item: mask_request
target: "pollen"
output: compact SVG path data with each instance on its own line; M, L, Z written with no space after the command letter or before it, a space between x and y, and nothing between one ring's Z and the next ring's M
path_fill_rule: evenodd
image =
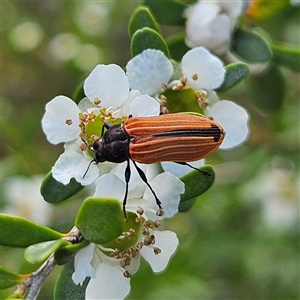
M192 76L192 78L194 81L198 80L198 76L199 75L195 74Z
M101 103L101 100L97 97L95 97L94 100L94 104L97 105Z
M72 119L68 119L70 118L66 119L65 123L70 126L70 125L74 124L73 123Z

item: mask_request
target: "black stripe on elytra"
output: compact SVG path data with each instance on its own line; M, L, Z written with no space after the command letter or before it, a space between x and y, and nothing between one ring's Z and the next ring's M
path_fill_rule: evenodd
M205 129L184 129L180 130L168 131L158 133L154 133L153 136L162 138L165 137L212 137L214 140L214 142L218 142L221 137L223 133L218 126L217 126L213 124L212 123L211 128Z

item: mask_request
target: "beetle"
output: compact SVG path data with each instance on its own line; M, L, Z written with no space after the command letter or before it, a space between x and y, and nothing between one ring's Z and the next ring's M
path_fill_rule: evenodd
M128 193L128 185L130 178L130 160L132 161L141 178L150 189L162 214L163 214L161 203L154 191L148 182L146 176L142 170L138 167L137 163L147 164L170 161L189 166L209 176L209 173L195 168L187 163L205 158L217 149L221 144L225 135L223 128L218 124L212 120L198 115L183 113L169 113L151 117L130 117L121 124L113 125L105 123L102 129L102 136L89 146L83 139L83 141L94 154L92 162L98 163L107 161L117 163L127 162L125 173L125 180L126 186L123 204L124 215L126 216L126 201ZM87 175L88 168L83 176Z

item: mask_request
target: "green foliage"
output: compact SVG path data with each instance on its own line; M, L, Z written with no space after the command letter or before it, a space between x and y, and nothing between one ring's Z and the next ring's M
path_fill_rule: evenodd
M254 75L251 76L249 82L249 91L251 94L253 100L258 107L268 112L274 112L280 109L283 103L285 97L286 91L286 84L283 76L277 65L272 65L268 70L262 74L254 76Z
M90 279L88 278L85 279L82 285L80 284L76 285L73 281L72 279L72 275L74 271L74 263L73 260L70 261L64 265L57 279L54 291L54 300L69 299L84 300L85 298L85 291L88 283Z
M174 0L155 1L151 0L143 0L144 4L148 6L151 10L160 24L167 25L178 26L182 26L185 24L185 20L183 17L183 13L186 6L184 3Z
M247 64L240 62L238 63L232 63L226 66L225 69L226 71L224 80L222 84L219 88L216 89L218 92L227 90L238 84L240 82L249 74L249 68Z
M123 228L123 218L124 218L120 203L117 199L110 199L92 198L92 197L86 199L79 210L76 219L75 224L80 231L83 235L85 239L97 244L103 244L108 242L121 235Z
M84 93L83 82L81 82L77 87L74 92L73 95L72 99L78 104L84 97L86 97Z
M75 244L69 244L56 250L54 254L55 261L58 265L62 265L68 262L70 259L76 252L85 247L89 244L89 241L85 240L84 240L79 243Z
M133 34L131 42L131 52L132 56L138 55L139 54L145 50L151 48L149 49L154 49L161 50L168 58L169 56L169 51L165 42L161 36L154 30L150 28L145 27L143 28L138 30Z
M171 57L176 60L180 62L182 58L185 53L190 49L185 43L185 33L180 32L172 35L167 38L167 45L169 49Z
M279 44L274 44L276 45L272 45L273 57L273 61L279 64L280 65L287 67L299 73L300 69L300 49L299 47L295 47Z
M73 178L71 180L69 184L65 185L60 182L59 182L53 178L52 173L53 172L49 172L45 177L42 183L41 188L41 193L45 200L46 201L50 203L58 203L68 199L72 196L76 194L78 192L84 187Z
M231 49L240 57L247 62L252 63L259 63L268 61L271 59L272 55L271 49L264 39L259 35L251 31L245 30L240 28L235 31L233 42L231 45Z
M215 174L213 168L209 164L204 166L199 169L204 172L200 172L195 170L187 174L179 179L184 182L185 186L185 192L181 196L179 207L179 212L186 212L191 208L194 203L196 197L199 196L209 189L213 183L215 178Z
M14 217L2 214L0 214L0 244L2 245L16 247L27 247L33 244L61 238L64 235L47 227L42 226L25 219L18 217Z
M129 34L131 38L137 30L142 29L145 27L150 28L159 33L159 27L150 11L147 7L145 7L141 6L136 8L131 17L129 24Z
M8 288L17 284L18 284L23 277L23 275L19 274L16 273L6 269L1 266L0 267L0 289L3 289Z
M57 240L49 241L36 244L30 246L25 250L25 254L24 255L26 260L31 263L34 264L40 264L40 265L53 253L60 248L69 244L67 241L60 239Z

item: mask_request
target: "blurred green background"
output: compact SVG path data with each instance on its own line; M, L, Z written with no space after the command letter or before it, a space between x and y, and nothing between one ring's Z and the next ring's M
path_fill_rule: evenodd
M253 103L247 89L247 79L219 98L232 100L247 108L251 116L251 133L249 139L242 147L229 151L219 151L207 160L215 169L217 179L212 188L197 200L190 212L179 214L164 225L179 234L180 246L164 274L153 274L148 264L143 262L140 270L131 279L132 290L128 299L299 299L299 129L299 119L300 79L299 74L288 69L282 69L286 82L287 97L279 111L271 113L259 110ZM129 17L140 1L90 1L80 2L41 1L37 2L1 2L1 44L2 48L1 95L1 210L13 209L9 194L7 182L17 175L30 177L36 174L46 175L64 149L62 145L55 146L48 143L41 129L41 121L46 103L58 95L72 96L75 89L98 63L115 63L124 67L130 58L130 41L127 30ZM299 9L295 9L288 19L279 17L262 25L273 38L299 46ZM48 226L64 232L69 231L73 225L77 210L83 198L89 192L84 190L73 198L74 201L52 206ZM1 265L16 271L24 271L22 259L23 250L1 247ZM59 270L58 266L47 280L38 299L52 299L53 286ZM178 28L162 27L165 36L175 32ZM26 217L27 205L15 214ZM1 300L14 290L1 291Z

